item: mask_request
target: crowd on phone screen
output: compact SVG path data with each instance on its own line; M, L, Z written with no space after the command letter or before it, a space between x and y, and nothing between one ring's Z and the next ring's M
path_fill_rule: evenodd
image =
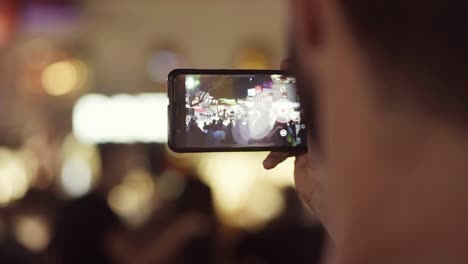
M197 120L191 119L187 126L187 141L188 145L194 145L198 146L209 145L207 146L213 145L217 146L222 145L236 145L259 144L261 143L279 146L295 146L306 141L306 130L296 121L291 120L287 123L275 122L270 132L264 137L260 139L255 139L251 138L249 129L248 122L236 121L230 120L226 126L224 119L213 119L211 123L204 122L203 126L201 128Z

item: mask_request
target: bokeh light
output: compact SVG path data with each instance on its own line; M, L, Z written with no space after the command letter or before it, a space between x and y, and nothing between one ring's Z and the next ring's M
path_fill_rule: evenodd
M98 182L100 171L100 161L98 151L94 145L84 144L76 140L76 138L72 135L68 135L62 147L63 158L64 156L60 178L60 185L63 191L68 197L77 198L85 195L91 191Z
M81 97L75 105L73 111L73 130L75 135L80 141L88 143L129 143L142 142L149 143L153 142L160 143L167 143L167 113L168 99L165 93L148 94L135 95L119 94L112 97L96 94L91 94Z
M263 49L256 47L250 47L239 50L241 51L236 55L235 62L235 67L239 69L267 69L271 67L270 57L267 52Z
M263 169L262 162L267 153L210 153L202 155L198 167L198 171L202 178L213 190L215 206L223 222L232 226L251 228L256 228L266 223L280 213L284 206L281 194L281 188L293 185L293 163L289 160L274 170L268 172ZM259 208L263 208L260 212L256 212Z
M281 213L285 206L285 202L283 198L282 194L280 190L267 181L260 184L256 184L249 195L249 202L246 203L242 211L245 217L237 217L237 224L245 228L255 228L267 223L276 217Z
M152 175L148 172L144 170L136 170L134 171L130 171L125 177L122 183L112 189L108 196L108 201L109 205L114 212L122 218L125 222L131 226L138 227L148 220L154 208L154 203L156 195L155 188L155 184Z
M84 63L78 60L68 60L66 61L58 62L48 65L44 70L42 74L42 85L45 91L50 95L55 96L59 96L67 94L81 87L86 81L88 77L86 67Z
M54 96L58 96L66 94L70 92L75 88L78 83L78 74L77 70L71 62L67 61L65 62L60 62L49 65L44 71L42 77L42 83L44 88L47 93Z
M61 175L61 184L63 189L69 196L74 197L80 197L86 194L91 190L92 186L92 171L88 163L82 159L76 158L71 158L73 159L66 160L62 168Z
M33 252L40 252L45 250L48 246L51 239L50 228L46 221L42 218L38 216L20 216L15 218L15 227L14 234L17 241L27 249Z
M189 90L191 90L197 88L200 84L200 80L198 80L196 76L188 75L187 77L186 75L185 87Z
M26 169L22 159L19 157L18 153L11 151L7 149L0 149L0 206L6 206L11 202L20 199L25 195L28 190L29 186L29 181Z

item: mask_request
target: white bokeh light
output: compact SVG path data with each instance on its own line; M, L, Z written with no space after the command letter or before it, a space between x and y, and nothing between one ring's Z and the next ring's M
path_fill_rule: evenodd
M72 197L80 197L86 194L91 190L92 186L93 177L92 176L92 170L87 162L81 159L75 158L71 158L65 162L62 168L61 177L61 183L62 187L66 194Z
M187 76L185 81L185 85L188 90L190 90L195 89L199 84L200 86L200 81L195 78L195 76Z
M163 93L154 93L150 94L128 95L123 94L110 97L96 94L91 94L83 96L76 104L73 111L73 132L79 141L87 143L133 143L137 142L152 143L167 143L167 108L168 102L167 95Z

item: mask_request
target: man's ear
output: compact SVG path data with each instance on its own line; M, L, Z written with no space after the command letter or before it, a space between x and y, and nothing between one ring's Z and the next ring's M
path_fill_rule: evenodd
M324 24L322 20L321 3L322 0L291 0L292 4L291 12L292 12L293 29L294 38L300 43L295 43L307 48L317 48L324 42L323 29Z

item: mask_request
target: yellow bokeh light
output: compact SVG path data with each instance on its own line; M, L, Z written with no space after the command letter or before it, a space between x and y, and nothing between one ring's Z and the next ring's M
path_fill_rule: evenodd
M29 188L30 183L29 180L27 170L22 159L21 158L18 153L5 149L1 149L0 152L0 206L7 206L10 202L23 198Z
M111 208L113 210L119 215L124 217L131 215L134 210L138 207L138 202L139 200L138 195L135 191L124 185L119 185L111 190L109 194L108 201Z
M77 83L77 89L79 89L85 86L86 84L90 79L90 72L88 69L88 67L83 61L75 59L76 60L71 60L71 62L75 67L77 71L78 80Z
M236 67L240 69L265 69L270 68L271 63L270 62L268 54L263 49L255 48L247 48L247 49L240 50L242 51L237 55L236 62Z
M11 200L12 193L13 193L11 184L8 178L6 177L2 174L0 174L0 206L3 206L8 205Z
M78 60L69 60L51 64L45 68L42 74L42 85L45 91L49 94L53 96L59 96L67 94L79 88L84 85L88 76L86 66L84 63Z
M259 184L255 189L251 195L252 199L255 199L255 202L247 203L245 210L246 210L247 214L252 216L252 221L260 225L266 223L270 220L273 219L279 215L285 206L281 191L270 184L266 182L263 184Z
M51 237L50 233L50 229L46 222L41 218L37 216L24 216L15 218L15 236L18 241L26 248L34 252L40 252L45 250L49 244Z
M281 195L281 191L284 187L293 185L293 160L288 160L278 168L271 171L267 171L263 169L262 162L267 153L210 153L201 156L198 166L198 171L203 180L212 188L214 197L215 207L222 221L229 225L238 227L253 228L259 227L275 217L281 212L284 206L283 198Z
M124 178L123 182L112 189L108 196L108 203L111 209L125 221L128 225L138 227L147 221L151 215L154 204L153 205L155 194L155 185L151 174L143 170L136 170L131 172Z
M205 154L199 164L199 172L203 179L212 187L214 196L215 204L222 215L228 215L242 208L245 204L249 193L254 184L255 180L258 175L257 171L253 170L248 157L242 153L225 153L221 155L213 153L214 154Z

